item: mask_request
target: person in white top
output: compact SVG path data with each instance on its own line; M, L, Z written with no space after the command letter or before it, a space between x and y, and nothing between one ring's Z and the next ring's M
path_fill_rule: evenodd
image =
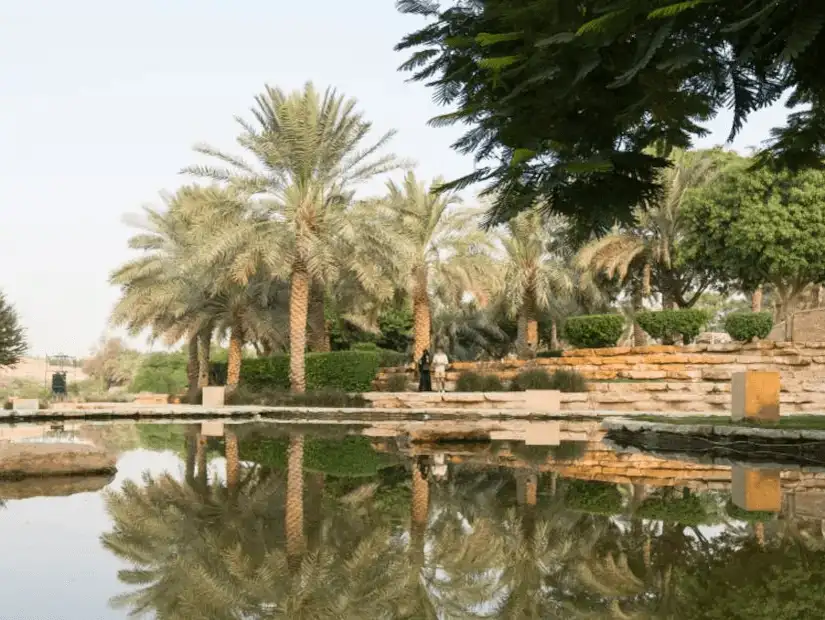
M446 371L449 364L449 360L447 356L441 348L439 348L432 360L433 374L435 381L437 390L442 393L445 391L446 375Z

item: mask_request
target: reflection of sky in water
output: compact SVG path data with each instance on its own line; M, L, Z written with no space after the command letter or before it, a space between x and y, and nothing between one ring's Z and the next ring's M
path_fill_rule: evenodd
M9 500L0 512L0 581L3 585L0 601L0 619L103 620L126 618L127 610L111 610L108 605L109 598L124 591L124 586L117 580L117 572L126 565L100 545L99 535L111 527L101 494L94 492L62 497ZM146 469L155 474L167 471L177 477L182 476L182 461L171 452L158 453L142 450L123 453L118 462L118 472L112 486L117 488L127 479L138 481ZM219 465L214 461L209 464L215 469Z

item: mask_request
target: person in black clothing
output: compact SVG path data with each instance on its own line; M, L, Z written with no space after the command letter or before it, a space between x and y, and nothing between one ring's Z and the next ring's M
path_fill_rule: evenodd
M418 363L419 381L419 392L432 392L431 371L431 363L429 350L425 349Z

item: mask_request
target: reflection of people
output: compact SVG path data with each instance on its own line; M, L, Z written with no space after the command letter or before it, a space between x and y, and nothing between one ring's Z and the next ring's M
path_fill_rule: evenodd
M425 349L418 363L419 379L419 392L428 392L432 391L431 372L431 363L429 350Z
M443 350L439 348L432 360L433 370L434 377L437 391L442 393L445 391L446 375L447 366L449 365L449 359Z

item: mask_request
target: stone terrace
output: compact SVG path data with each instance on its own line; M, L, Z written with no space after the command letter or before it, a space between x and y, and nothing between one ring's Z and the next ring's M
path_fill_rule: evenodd
M772 370L781 372L782 382L781 400L784 412L825 412L825 342L790 343L764 341L753 343L704 344L685 346L656 346L569 350L559 358L543 358L529 361L507 360L496 362L460 362L452 364L448 373L448 382L453 383L461 372L468 371L497 375L503 380L510 380L525 368L544 368L550 372L561 368L575 370L591 380L589 393L561 395L561 410L669 411L730 411L730 381L733 373L746 370ZM391 374L405 372L404 368L388 369L379 375L375 387L382 388Z

